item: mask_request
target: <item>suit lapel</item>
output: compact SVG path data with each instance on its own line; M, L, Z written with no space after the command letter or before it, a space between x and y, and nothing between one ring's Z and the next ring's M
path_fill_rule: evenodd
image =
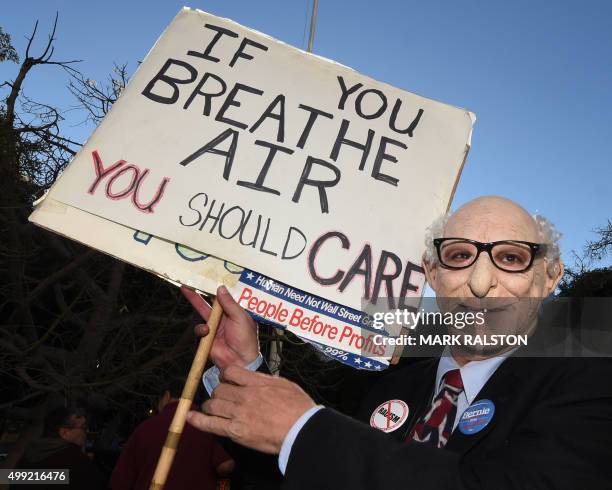
M466 435L461 432L458 427L454 430L446 446L450 450L462 454L467 453L481 441L486 438L501 420L509 420L515 411L510 409L511 405L518 399L518 388L522 385L521 378L530 376L531 363L525 362L525 357L537 357L546 352L549 339L544 328L538 328L529 339L529 344L519 349L501 364L477 395L473 403L483 400L491 400L495 406L495 413L493 418L486 427L479 432L471 435Z
M460 431L459 426L454 430L446 446L447 449L460 454L464 454L469 451L489 435L499 421L504 419L505 415L509 410L516 395L516 390L519 385L516 371L520 366L515 357L508 357L499 367L483 387L476 397L473 403L483 400L490 400L495 405L495 412L493 417L489 423L483 429L476 433L469 435L464 434Z
M381 406L395 399L400 400L408 406L408 418L398 429L388 433L389 437L399 440L404 441L408 433L429 404L432 399L438 362L438 358L425 358L407 360L408 365L396 368L395 372L389 372L381 381L380 385L374 387L362 408L358 418L372 426L372 418Z
M405 385L405 392L404 399L408 405L410 412L407 422L401 430L396 431L395 436L400 440L404 441L420 417L428 408L433 397L435 381L438 363L438 358L433 358L421 369L412 373L412 379L407 379Z

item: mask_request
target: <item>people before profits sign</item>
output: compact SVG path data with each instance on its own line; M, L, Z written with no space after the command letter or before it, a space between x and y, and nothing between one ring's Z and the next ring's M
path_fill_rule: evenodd
M474 117L470 112L407 92L372 79L339 64L302 51L230 21L199 11L183 8L153 47L112 109L49 193L54 200L128 227L222 258L304 291L359 310L363 299L373 302L384 295L391 307L402 306L405 297L420 295L424 280L420 262L426 225L447 210L468 150Z

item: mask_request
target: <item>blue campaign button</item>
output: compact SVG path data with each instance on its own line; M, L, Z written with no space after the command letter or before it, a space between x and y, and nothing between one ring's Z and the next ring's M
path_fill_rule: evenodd
M479 400L468 407L462 414L458 425L460 432L466 435L471 435L479 432L487 426L493 418L495 411L495 406L493 402L489 400Z

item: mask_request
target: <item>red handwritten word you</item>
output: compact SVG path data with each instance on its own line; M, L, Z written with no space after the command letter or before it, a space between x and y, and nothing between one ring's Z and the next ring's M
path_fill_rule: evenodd
M98 152L95 149L92 154L95 177L94 181L87 190L88 194L94 195L100 183L106 179L106 184L104 188L106 197L113 200L121 200L129 197L133 205L140 211L146 213L153 213L155 207L160 201L164 193L166 186L170 180L168 177L164 177L154 193L152 198L147 202L143 202L141 196L141 190L150 171L148 168L143 170L133 164L129 164L124 160L120 160L108 167L106 169Z

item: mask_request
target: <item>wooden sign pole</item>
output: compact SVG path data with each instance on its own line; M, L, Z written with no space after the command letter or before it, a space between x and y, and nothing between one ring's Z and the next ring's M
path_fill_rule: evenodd
M169 472L171 467L186 420L186 414L190 410L195 394L200 383L204 368L206 364L223 310L217 299L215 298L208 322L209 332L205 337L201 338L174 416L169 428L168 434L160 455L149 490L163 490Z

